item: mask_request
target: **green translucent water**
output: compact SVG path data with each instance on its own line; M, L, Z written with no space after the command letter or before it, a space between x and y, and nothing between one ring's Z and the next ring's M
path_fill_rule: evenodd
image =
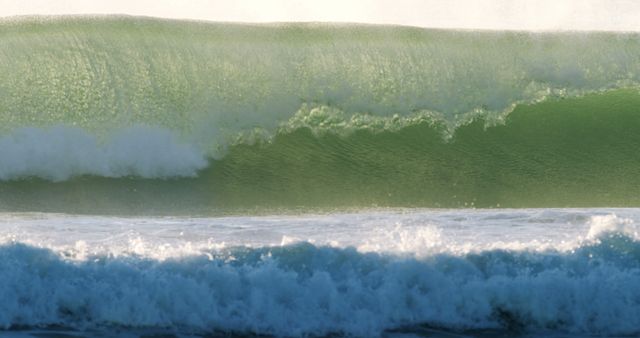
M22 19L0 21L0 137L22 127L74 126L103 138L125 127L140 125L157 126L175 132L183 142L200 148L211 164L194 178L143 179L82 176L55 183L27 176L0 182L0 210L130 213L222 213L251 210L343 209L367 207L548 207L640 206L640 145L640 40L637 34L605 33L546 33L445 31L398 27L314 24L304 25L234 25L133 18L103 17L96 18Z
M238 146L223 160L215 164L215 172L225 173L219 183L234 201L248 200L289 204L365 205L443 207L475 206L480 207L624 206L639 205L640 169L640 95L635 91L616 91L608 93L517 107L503 125L485 128L484 121L478 120L457 129L452 139L445 141L437 129L425 123L407 127L395 132L357 132L347 137L329 136L317 137L305 129L278 136L273 143L266 146ZM264 192L263 197L250 191Z
M450 140L443 137L444 127L424 122L388 132L357 131L347 136L332 134L316 135L307 127L278 135L270 143L233 146L223 159L215 161L196 178L160 180L95 178L85 177L59 183L31 180L0 183L0 200L6 209L120 212L178 212L217 213L256 208L260 209L386 207L550 207L640 206L640 152L640 94L634 90L620 90L577 98L560 99L532 105L519 106L501 126L485 127L485 121L478 120L458 128Z

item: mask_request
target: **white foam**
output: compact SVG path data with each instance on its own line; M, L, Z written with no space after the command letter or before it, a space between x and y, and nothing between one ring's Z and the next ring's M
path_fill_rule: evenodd
M608 215L604 215L592 216L589 222L590 227L587 235L587 239L596 240L605 235L613 233L629 236L636 238L638 237L638 230L632 219L620 217L614 214L610 214Z
M203 154L194 146L184 143L168 130L157 127L141 126L128 127L113 133L103 141L79 128L60 125L48 128L20 128L7 135L0 137L0 180L10 180L27 177L35 177L55 181L62 181L76 176L91 175L110 177L136 176L146 178L161 178L195 176L197 171L207 167L207 161Z

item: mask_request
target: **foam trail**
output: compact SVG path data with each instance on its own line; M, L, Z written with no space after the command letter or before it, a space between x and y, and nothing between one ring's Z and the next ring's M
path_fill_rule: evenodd
M207 166L207 159L193 146L180 142L174 134L167 130L157 127L135 126L116 131L103 142L96 137L78 128L63 126L56 126L48 128L20 128L7 135L0 137L0 180L10 180L29 177L35 177L55 181L62 181L76 176L89 175L112 177L136 176L144 178L159 178L195 176L197 171Z

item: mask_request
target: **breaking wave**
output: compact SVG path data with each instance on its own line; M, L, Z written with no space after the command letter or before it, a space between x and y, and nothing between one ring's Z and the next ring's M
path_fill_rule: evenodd
M199 334L210 332L228 332L292 336L323 336L336 333L352 336L380 336L384 331L421 327L436 327L447 331L498 330L509 332L559 332L594 335L636 335L640 333L640 245L628 221L612 216L595 216L588 237L574 248L533 250L497 249L474 250L466 253L432 252L423 256L317 245L301 242L281 246L212 248L160 258L134 252L106 253L86 246L82 251L31 246L14 241L0 246L0 305L0 326L6 329L55 326L87 330L121 327L132 328L164 328Z

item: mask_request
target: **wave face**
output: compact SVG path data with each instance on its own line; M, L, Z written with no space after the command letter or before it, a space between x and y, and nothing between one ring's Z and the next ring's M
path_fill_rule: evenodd
M459 333L474 330L496 330L506 337L525 333L543 336L634 336L640 334L640 243L637 238L637 225L632 220L612 215L588 216L594 212L559 210L545 212L504 210L479 213L460 211L416 214L311 216L286 219L159 219L121 220L19 215L1 218L6 224L20 225L10 241L6 237L0 247L0 329L58 326L82 331L153 328L200 335L213 332L284 336L332 336L377 337L390 330L418 331L422 325ZM269 241L269 231L282 231L291 236L317 236L317 242L282 240L282 244L241 246L229 245L201 236L243 236L242 242ZM367 245L345 246L337 240L365 241ZM587 237L575 235L584 222L589 226ZM22 243L19 238L42 239L46 243L34 244ZM442 234L422 222L429 220L442 229ZM127 222L137 222L134 233L127 233ZM513 240L519 236L535 242L528 244ZM375 240L375 230L387 235ZM470 239L471 243L454 243L462 238ZM556 229L566 228L569 237ZM86 230L94 225L99 233ZM396 230L388 230L388 219ZM177 231L181 236L167 236Z
M619 206L640 204L633 189L637 184L638 115L640 66L640 39L636 33L547 33L446 31L401 27L313 24L259 25L220 24L119 17L16 18L0 22L0 206L4 210L42 210L88 212L125 209L167 210L159 192L181 200L175 208L209 211L218 208L257 206L276 207L445 206ZM90 192L93 202L83 202Z

